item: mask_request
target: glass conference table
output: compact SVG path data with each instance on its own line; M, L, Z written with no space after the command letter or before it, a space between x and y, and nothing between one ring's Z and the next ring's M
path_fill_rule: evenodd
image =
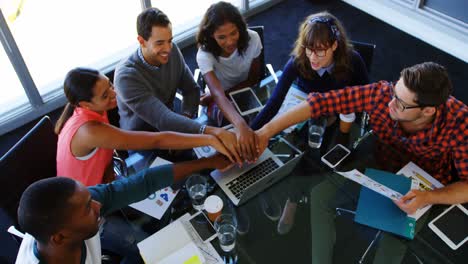
M281 180L240 206L234 206L221 189L210 179L213 188L210 193L220 196L224 202L223 212L236 214L239 227L235 248L232 252L226 253L220 250L217 238L211 242L221 256L226 259L226 263L374 263L387 263L401 253L401 263L465 263L468 256L467 243L456 251L452 250L427 227L427 223L443 210L444 206L435 206L428 212L424 222L417 222L416 226L419 231L412 241L356 223L353 212L356 208L361 186L335 173L320 161L320 157L331 147L340 142L351 150L358 136L360 128L354 127L349 136L341 134L335 126L329 127L323 142L322 150L310 149L307 145L306 137L307 126L284 137L306 152L301 161L291 173ZM409 161L391 148L381 143L375 136L371 135L362 140L338 169L344 171L356 168L362 172L367 168L375 168L395 173ZM166 222L176 219L186 212L194 213L186 191L182 189L173 205L173 209L168 211L164 217ZM288 232L278 230L278 224L288 199L297 204L292 225ZM397 157L390 162L387 157ZM203 173L208 176L209 171Z
M418 232L412 241L354 222L354 213L359 197L361 186L335 173L320 161L320 157L338 142L352 150L351 155L336 169L344 171L356 168L362 172L367 168L375 168L395 173L410 161L390 147L382 143L373 135L367 136L355 144L360 137L360 129L356 124L349 135L344 135L339 132L336 125L328 127L320 150L309 148L307 144L307 123L301 128L283 137L306 152L302 159L292 172L281 180L240 206L234 206L223 192L208 175L209 171L201 172L209 177L212 188L211 193L220 196L224 202L223 212L236 214L239 229L234 250L228 253L221 251L217 238L211 242L221 256L229 263L374 263L389 263L396 258L398 263L466 263L468 255L468 243L454 252L427 227L427 223L443 210L444 206L435 206L423 217L425 222L418 221L416 225ZM193 213L186 191L182 189L173 205L163 218L167 223L187 212ZM296 204L293 223L290 229L277 230L287 200ZM274 86L264 86L257 95L263 103L266 100Z

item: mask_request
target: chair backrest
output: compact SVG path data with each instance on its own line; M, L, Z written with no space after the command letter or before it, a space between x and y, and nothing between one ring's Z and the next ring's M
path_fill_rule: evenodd
M373 59L374 52L376 45L374 44L367 43L355 41L351 41L351 43L356 51L359 53L363 60L367 69L368 73L370 73Z
M262 26L252 26L248 28L258 33L259 36L263 47L260 56L260 63L261 67L260 72L261 80L265 78L266 76L266 68L264 50L265 50L264 43L264 27Z
M49 117L45 115L35 126L0 159L0 208L12 219L14 224L18 229L17 214L17 210L21 196L25 189L32 183L41 179L56 176L56 164L57 136L54 132L54 127Z

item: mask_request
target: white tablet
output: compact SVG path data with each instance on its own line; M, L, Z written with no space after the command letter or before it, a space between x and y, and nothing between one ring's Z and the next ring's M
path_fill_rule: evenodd
M229 93L230 98L241 115L243 116L256 112L260 111L263 107L263 106L260 101L256 95L250 87L249 87L238 90Z
M447 209L429 223L429 227L451 248L455 251L457 249L467 241L468 241L468 225L465 223L468 223L468 209L462 205L458 204L457 205L453 205Z

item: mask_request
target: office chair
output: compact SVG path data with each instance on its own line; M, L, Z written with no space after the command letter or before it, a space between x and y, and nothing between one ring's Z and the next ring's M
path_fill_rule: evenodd
M114 172L118 175L122 176L127 177L129 176L128 169L125 160L129 156L127 151L125 150L114 150L113 155L113 166ZM118 109L117 107L113 109L112 109L107 112L109 121L110 124L116 127L120 127L119 123L120 117L118 113Z
M358 52L362 58L365 64L366 68L369 74L371 72L371 68L373 59L374 51L376 47L376 45L374 44L361 42L355 41L350 41L353 46L354 50Z
M373 60L374 51L376 47L376 45L374 44L355 41L350 41L353 46L354 50L358 52L363 60L367 70L368 74L370 74ZM360 133L362 137L369 129L368 125L369 115L365 112L363 112L361 116L361 129Z
M17 219L17 210L21 196L25 189L32 183L41 179L52 177L56 177L56 164L57 136L54 132L54 127L49 117L45 116L0 159L0 171L2 171L0 178L0 185L2 189L0 193L0 207L12 221L15 228L21 231Z
M253 26L248 28L256 32L259 36L263 47L259 57L261 66L260 73L261 78L259 79L262 80L269 76L268 75L268 74L272 76L275 83L276 85L278 82L278 78L271 64L269 64L265 63L265 54L264 33L264 27L262 26ZM268 96L269 98L270 96L269 91L267 88Z
M25 135L6 153L0 159L0 169L2 172L0 176L0 185L2 189L0 193L0 209L13 225L9 227L7 231L12 234L12 238L19 245L22 237L24 235L19 227L17 219L17 210L21 196L25 189L32 183L41 179L52 177L56 177L56 162L57 136L54 132L54 127L49 117L45 116Z

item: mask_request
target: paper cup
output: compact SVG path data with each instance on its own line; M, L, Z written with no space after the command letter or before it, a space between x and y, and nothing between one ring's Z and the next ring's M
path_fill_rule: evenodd
M346 122L341 120L340 123L339 128L342 133L349 133L351 129L351 127L353 123L351 122Z
M205 199L204 205L204 209L206 210L208 217L210 221L214 222L216 218L220 215L223 207L223 202L221 198L219 196L215 195L211 195Z
M340 114L340 123L339 128L342 133L349 133L351 129L351 127L356 117L354 112L349 114L345 114L347 115Z

